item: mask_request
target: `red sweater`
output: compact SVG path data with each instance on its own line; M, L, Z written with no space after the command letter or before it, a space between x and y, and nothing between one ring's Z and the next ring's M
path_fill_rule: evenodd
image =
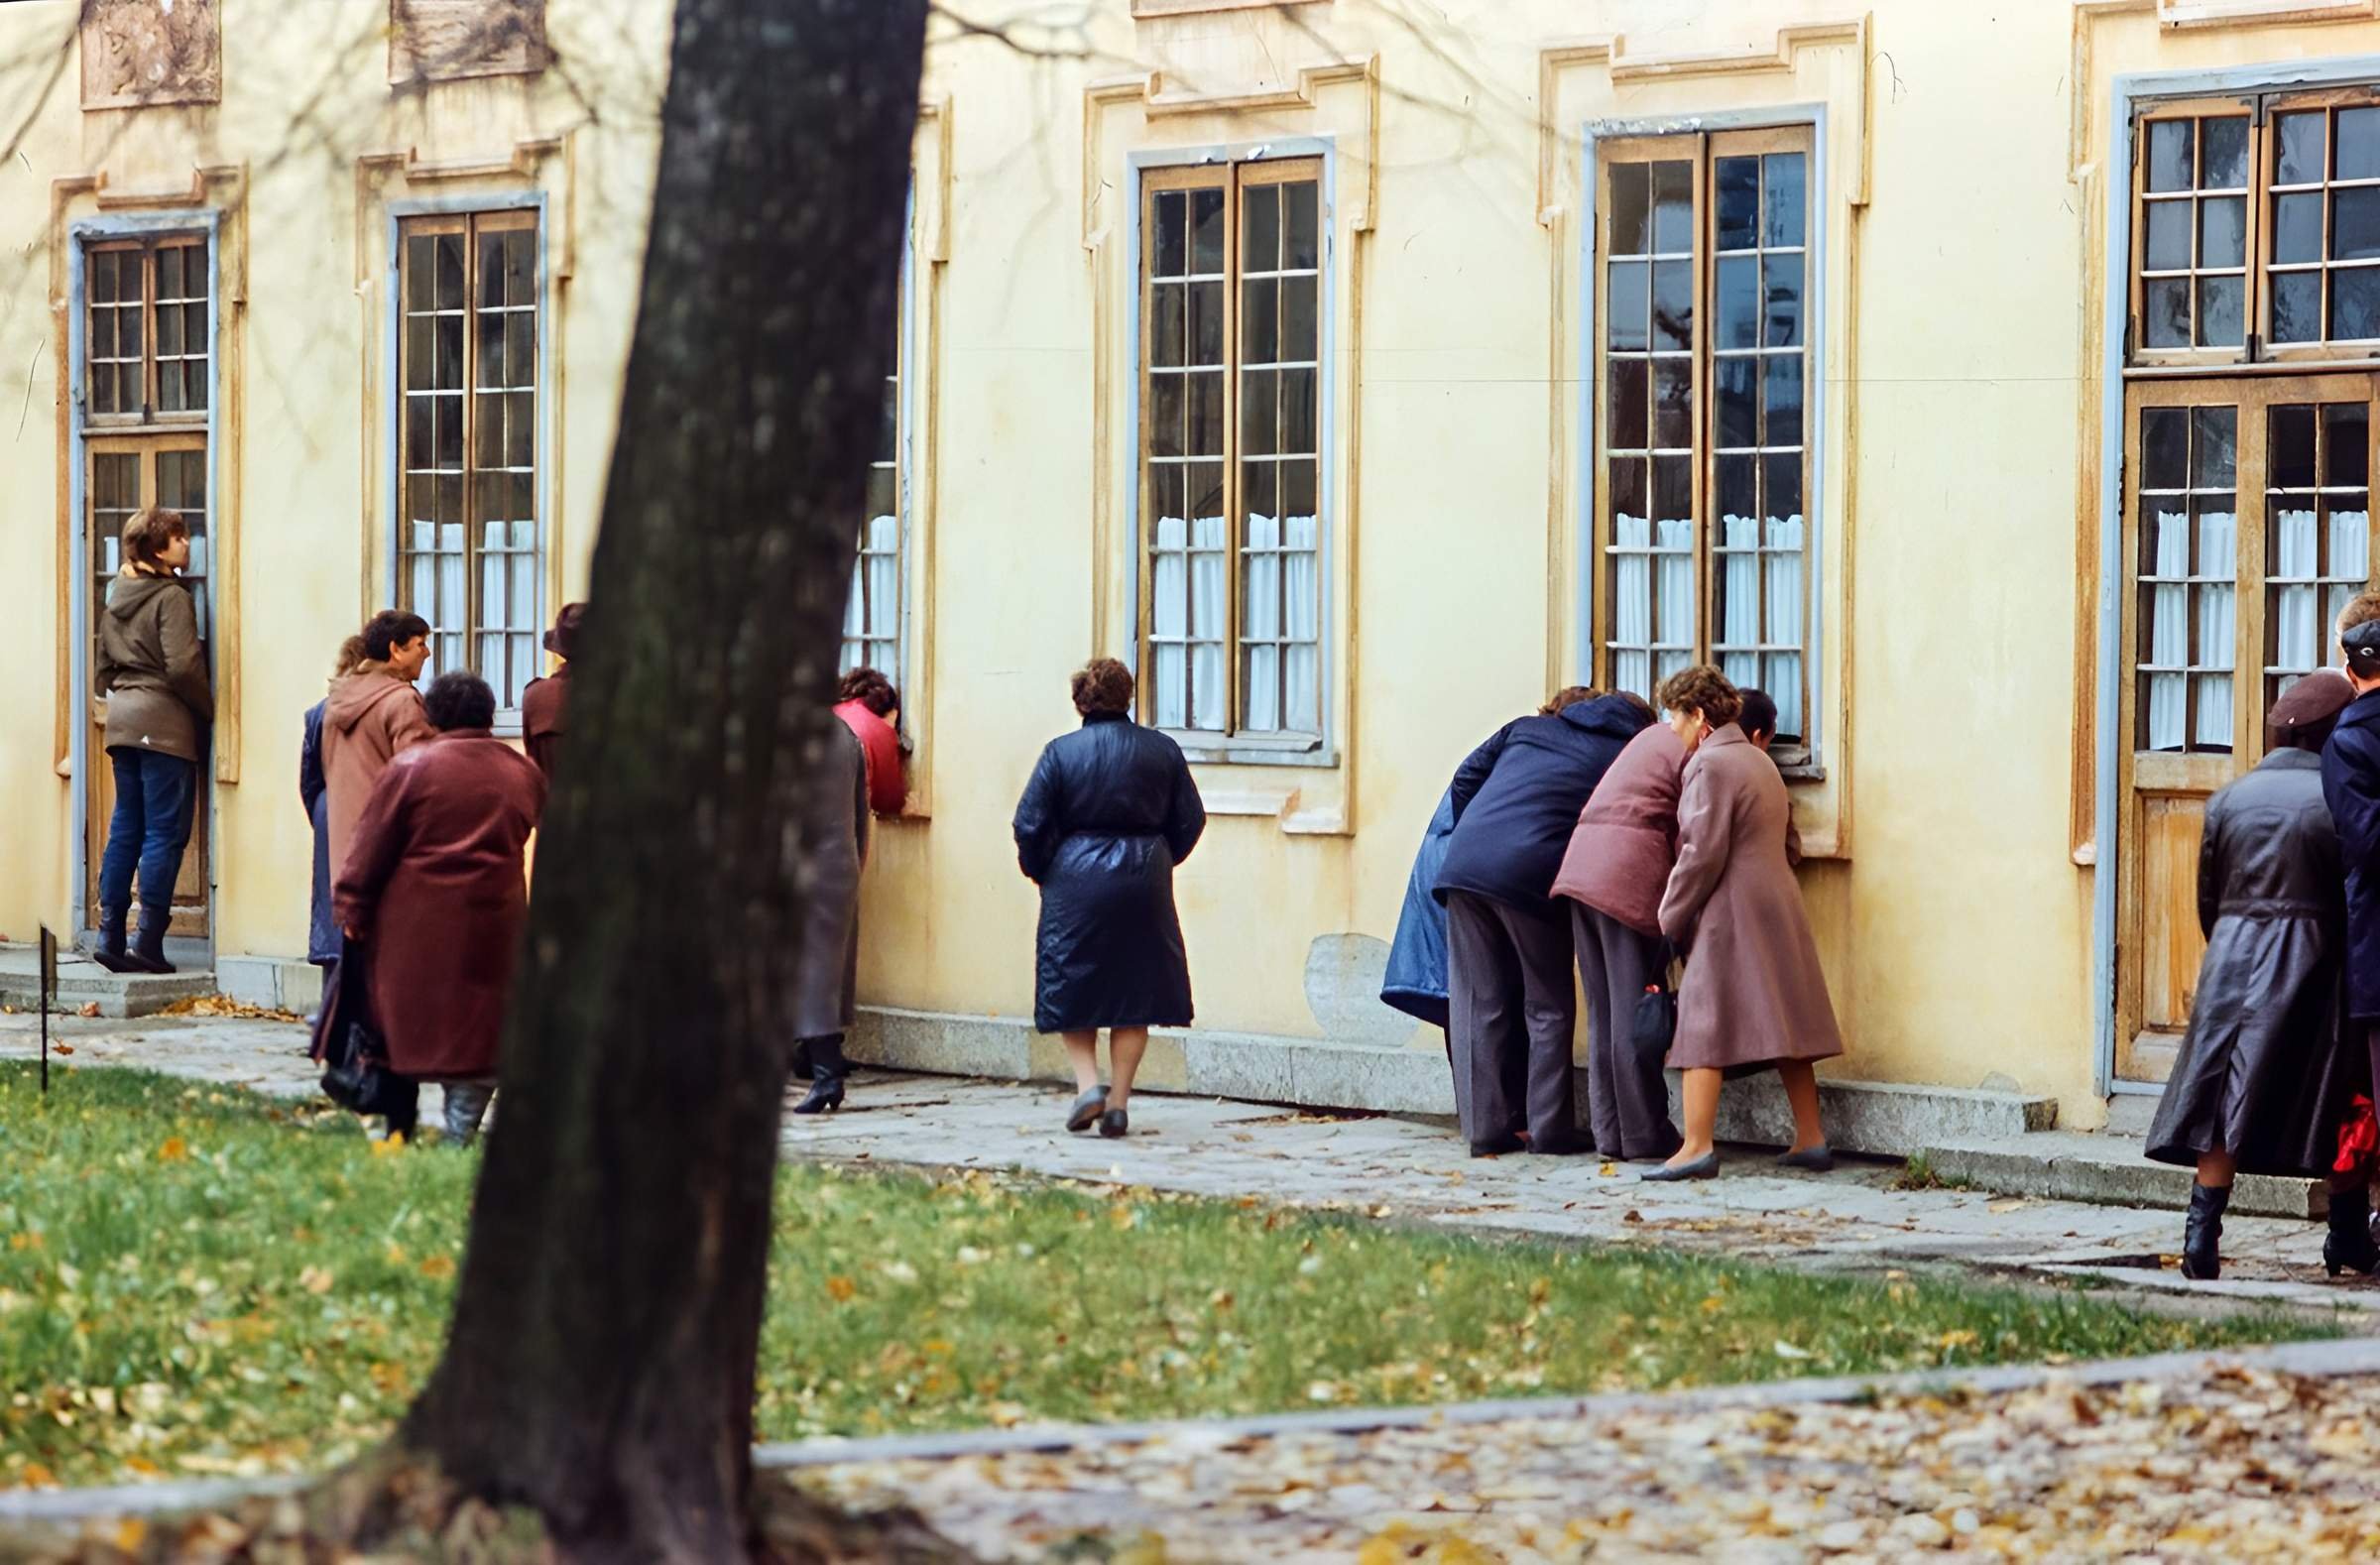
M860 700L839 703L833 710L859 739L863 753L870 807L876 814L897 817L905 805L906 783L897 734L890 722L873 712Z

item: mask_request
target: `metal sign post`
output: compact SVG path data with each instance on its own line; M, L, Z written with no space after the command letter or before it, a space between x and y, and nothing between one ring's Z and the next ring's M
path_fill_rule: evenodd
M38 998L41 1015L41 1051L40 1088L45 1097L49 1088L50 1017L57 986L58 945L56 935L45 924L39 930L39 961Z

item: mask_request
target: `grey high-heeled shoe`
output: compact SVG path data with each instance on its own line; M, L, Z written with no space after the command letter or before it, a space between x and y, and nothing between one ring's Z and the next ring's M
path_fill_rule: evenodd
M1104 1112L1109 1090L1105 1085L1099 1085L1085 1091L1076 1099L1069 1112L1066 1124L1068 1132L1080 1133L1092 1127Z
M1638 1174L1638 1182L1671 1182L1708 1179L1716 1176L1721 1166L1719 1155L1715 1149L1701 1157L1682 1164L1665 1164Z
M1776 1157L1775 1163L1777 1167L1823 1173L1833 1171L1835 1160L1830 1147L1823 1144L1814 1147L1788 1151Z

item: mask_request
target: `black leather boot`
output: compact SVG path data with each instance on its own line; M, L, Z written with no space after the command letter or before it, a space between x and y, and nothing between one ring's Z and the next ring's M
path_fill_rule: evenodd
M2329 1200L2328 1234L2322 1253L2326 1272L2333 1278L2349 1270L2368 1276L2380 1271L2380 1243L2376 1243L2370 1228L2370 1209L2368 1191L2360 1189L2346 1192L2332 1191Z
M128 909L120 907L102 910L98 931L97 945L92 954L94 960L109 972L119 973L139 971L129 960L126 945L126 925Z
M2230 1187L2212 1187L2194 1183L2186 1220L2181 1270L2185 1277L2194 1280L2213 1280L2218 1277L2220 1266L2219 1246L2222 1228L2221 1222L2230 1194Z
M813 1115L841 1108L845 1097L845 1078L848 1067L843 1052L841 1034L806 1040L810 1061L812 1084L810 1092L791 1112L797 1115Z
M174 913L171 908L149 908L144 905L141 909L141 937L134 939L131 954L124 959L128 973L171 973L175 966L165 958L165 926Z

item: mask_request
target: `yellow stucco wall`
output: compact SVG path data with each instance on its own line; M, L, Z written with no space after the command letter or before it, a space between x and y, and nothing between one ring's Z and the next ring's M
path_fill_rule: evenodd
M867 892L866 1001L1010 1018L1030 1010L1033 891L1013 870L1009 812L1040 743L1070 724L1065 673L1128 643L1132 160L1321 137L1332 150L1329 704L1336 765L1201 769L1217 817L1179 887L1204 1027L1312 1036L1302 972L1317 936L1391 933L1413 846L1456 761L1485 733L1580 669L1581 353L1583 127L1723 113L1825 116L1822 561L1824 780L1796 783L1796 813L1820 850L1803 881L1857 1076L1970 1086L1995 1073L2060 1097L2070 1124L2094 1120L2089 870L2076 867L2079 727L2090 719L2075 561L2095 523L2101 122L2115 72L2372 52L2375 25L2168 27L2142 4L1780 1L1694 8L1663 0L1469 0L1392 10L1347 0L1133 20L1131 0L1106 0L1089 37L1028 58L981 37L936 44L921 126L908 350L909 693L921 812L881 832ZM237 484L216 524L240 561L221 651L240 675L238 744L216 792L219 951L290 956L302 950L308 842L292 783L299 723L333 644L387 594L386 243L392 202L542 193L547 211L552 603L584 584L633 304L668 21L663 0L551 0L559 73L390 91L376 0L319 0L300 9L229 5L220 107L83 112L69 61L0 179L0 933L68 917L71 796L54 746L60 698L60 261L66 222L100 213L90 175L112 195L202 185L225 214L223 469ZM70 36L70 0L0 5L0 129L14 123L48 73L22 64Z

